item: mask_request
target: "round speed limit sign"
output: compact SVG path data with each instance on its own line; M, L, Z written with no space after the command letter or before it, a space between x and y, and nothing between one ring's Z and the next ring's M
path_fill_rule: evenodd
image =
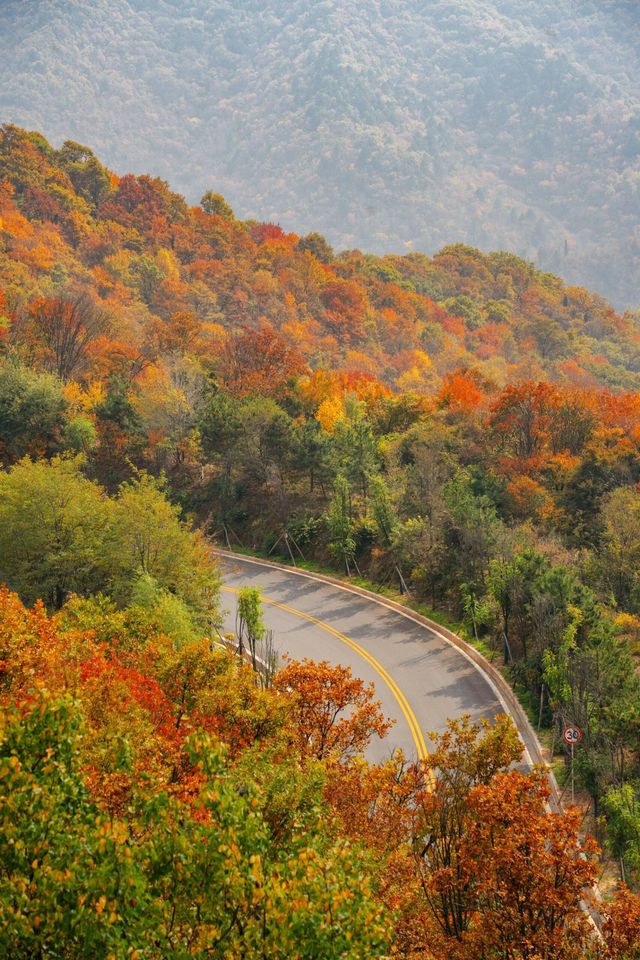
M571 746L572 746L581 742L583 738L583 732L577 725L569 725L564 728L563 735L564 742Z

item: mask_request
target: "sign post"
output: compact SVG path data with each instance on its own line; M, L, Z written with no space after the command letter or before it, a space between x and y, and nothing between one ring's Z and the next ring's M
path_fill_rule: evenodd
M582 741L584 735L581 729L576 724L565 726L563 733L563 739L566 744L570 746L571 764L571 797L572 805L575 801L574 780L574 746Z
M574 744L572 741L571 746L571 796L572 804L576 803L575 802L574 781Z

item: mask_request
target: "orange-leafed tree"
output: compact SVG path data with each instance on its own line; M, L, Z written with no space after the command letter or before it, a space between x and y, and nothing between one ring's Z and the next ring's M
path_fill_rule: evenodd
M492 406L490 425L499 444L509 455L526 460L538 455L548 445L550 438L550 428L557 395L555 388L545 382L535 383L528 381L506 387Z
M384 763L372 764L362 757L358 757L348 764L328 763L325 795L335 815L339 818L341 831L354 840L361 841L381 856L396 854L413 834L420 814L420 805L428 786L421 764L408 762L400 750L396 752ZM407 844L406 852L411 851Z
M440 403L445 407L470 411L476 409L486 397L486 393L490 386L484 378L475 371L463 368L452 372L445 376L439 395Z
M236 396L260 395L274 397L280 397L288 384L307 369L306 363L297 349L288 345L279 335L269 323L263 322L258 329L244 327L230 338L223 347L220 365L220 376L225 389Z
M427 769L435 776L434 789L423 798L420 829L415 838L416 866L425 907L417 914L417 926L425 925L424 910L442 936L454 944L463 940L474 912L466 866L460 852L468 825L467 814L470 793L475 787L489 783L496 774L506 769L521 756L522 748L512 722L505 716L497 718L493 727L486 721L481 724L473 723L467 715L458 721L451 721L443 734L431 736L434 747L427 761Z
M365 291L361 284L353 281L337 278L325 286L321 294L321 300L325 310L325 320L330 330L348 342L362 338L364 334L364 328L368 303Z
M564 960L569 957L582 958L592 942L593 930L583 905L595 883L597 872L597 846L591 838L580 838L581 815L577 807L561 814L550 812L546 806L550 793L544 772L526 774L512 770L498 775L488 784L480 785L470 792L468 803L468 824L460 849L464 878L474 913L462 938L464 956L469 958L487 955L526 960Z
M398 930L405 957L427 956L442 960L476 960L489 957L504 960L583 960L593 932L581 902L595 882L595 842L579 838L580 817L575 809L561 816L548 810L549 789L543 772L523 773L511 768L523 751L511 719L500 716L493 725L472 723L468 717L451 723L443 735L433 737L435 748L426 765L434 776L434 788L422 799L420 827L414 839L417 879L412 896L406 894Z
M382 714L379 702L374 699L374 687L353 676L349 667L331 665L328 661L315 662L307 659L300 662L290 661L276 677L275 688L293 698L293 716L300 755L304 758L347 760L363 752L373 736L383 738L392 725Z
M202 324L193 312L187 311L177 311L171 315L169 319L164 321L154 316L149 324L148 335L149 352L153 351L162 354L180 355L191 354L197 354L201 350Z
M636 960L640 955L640 896L631 892L623 883L616 893L615 898L605 907L605 921L603 925L603 933L605 945L604 960Z

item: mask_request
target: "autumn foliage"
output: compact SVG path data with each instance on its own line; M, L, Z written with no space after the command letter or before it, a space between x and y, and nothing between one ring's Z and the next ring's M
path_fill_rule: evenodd
M392 725L381 714L379 703L373 700L374 687L351 675L350 669L340 666L333 666L326 661L316 662L306 660L287 664L278 674L276 688L291 697L295 707L299 749L301 756L322 759L348 760L360 755L373 736L384 737Z
M419 960L632 960L640 944L637 897L623 886L604 914L603 941L596 939L582 907L594 885L596 848L582 833L577 812L551 813L543 774L515 769L522 747L509 720L480 725L461 718L432 737L432 757L422 766L396 753L380 766L366 762L367 745L391 729L369 687L341 666L286 663L270 687L213 642L218 618L217 577L205 537L315 561L367 576L444 612L505 662L550 731L578 722L585 734L576 766L577 783L608 821L591 821L633 887L640 882L636 778L640 769L640 684L636 667L640 630L640 393L638 320L512 256L453 245L432 257L335 253L318 233L301 238L274 225L239 221L222 197L210 190L194 208L156 177L112 174L87 148L69 141L56 150L40 136L8 125L0 132L0 567L0 702L7 719L0 749L4 873L0 879L0 952L17 957L46 956L63 941L104 957L397 957Z
M74 599L52 618L39 603L31 611L6 589L0 595L1 700L6 720L0 751L0 768L15 792L11 810L0 801L0 814L16 839L31 824L22 842L31 867L31 904L16 900L24 858L13 858L0 886L5 944L43 944L61 933L52 898L66 897L62 887L41 884L38 870L51 877L54 864L68 862L72 884L84 885L95 912L91 920L70 900L64 909L95 936L103 909L109 911L125 950L145 942L151 900L186 911L201 866L189 839L191 829L236 838L240 820L228 820L226 783L252 804L241 815L258 834L244 836L231 875L231 862L209 867L213 890L223 877L265 886L266 904L260 897L241 906L229 930L230 939L261 923L260 949L276 951L276 923L288 929L296 910L266 891L292 850L320 876L332 868L344 911L345 937L359 956L376 956L393 931L393 955L411 960L497 956L517 960L583 958L602 951L582 906L596 879L595 844L581 836L578 810L559 815L548 810L549 789L542 772L523 773L511 767L523 749L507 717L480 726L465 718L432 738L433 751L424 769L397 755L380 765L368 765L361 752L371 738L388 731L370 691L347 670L309 662L287 664L272 690L261 689L252 670L203 639L177 648L149 612ZM607 960L633 958L639 934L636 898L623 888L608 912L604 929ZM184 851L181 867L167 867L162 884L185 883L184 893L156 888L145 859L151 828ZM110 888L111 854L119 850L135 880L143 912L135 923L117 889ZM315 880L303 895L311 921L304 935L310 941L325 934L316 912L326 906ZM90 878L78 843L91 851L99 873ZM339 928L334 914L326 933L333 945ZM54 770L64 784L76 793L63 795L51 776ZM46 789L47 811L37 799L34 784ZM313 881L307 871L286 886ZM43 767L27 750L42 749ZM65 829L65 847L50 832ZM71 813L79 833L62 824ZM212 932L196 927L204 944ZM309 829L321 844L309 844ZM206 897L200 909L215 909ZM189 936L179 925L175 937Z

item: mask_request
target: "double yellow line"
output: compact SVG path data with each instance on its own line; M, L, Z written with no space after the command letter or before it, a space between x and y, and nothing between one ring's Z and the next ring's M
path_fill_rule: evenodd
M424 738L416 717L405 696L393 678L388 672L367 650L351 639L325 622L310 614L278 601L262 596L262 602L276 607L312 623L341 641L357 653L373 668L390 690L407 722L414 742L419 760L424 762L428 757L428 752ZM223 585L221 589L226 592L238 594L239 589Z

